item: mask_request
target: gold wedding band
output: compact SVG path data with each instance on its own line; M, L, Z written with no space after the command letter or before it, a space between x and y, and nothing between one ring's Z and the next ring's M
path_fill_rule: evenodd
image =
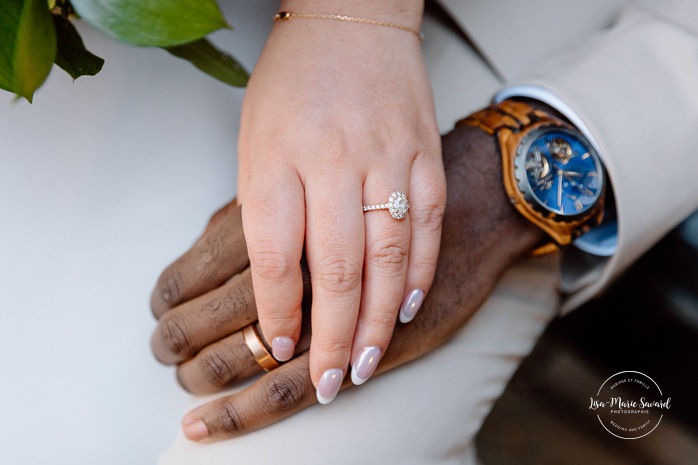
M255 323L249 325L242 330L245 343L261 368L268 372L280 366L280 365L267 350L255 328Z

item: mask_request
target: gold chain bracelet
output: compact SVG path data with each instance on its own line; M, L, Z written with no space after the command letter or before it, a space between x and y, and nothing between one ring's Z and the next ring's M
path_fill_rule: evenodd
M341 21L361 23L394 28L410 32L418 37L422 42L424 39L424 34L421 32L404 25L395 23L376 20L342 15L311 13L296 13L279 11L274 17L274 21L283 21L293 19L325 19Z

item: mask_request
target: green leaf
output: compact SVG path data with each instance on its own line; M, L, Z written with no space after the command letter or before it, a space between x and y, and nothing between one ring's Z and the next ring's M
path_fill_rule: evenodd
M209 42L205 38L197 41L179 46L166 48L167 51L178 57L189 61L196 67L210 76L234 87L244 87L248 80L249 76L245 69L231 56L217 49Z
M79 34L73 25L65 17L53 15L53 18L56 30L58 48L55 63L64 70L74 79L78 78L85 75L94 76L101 70L104 63L104 60L85 49L84 44Z
M56 34L47 5L46 0L1 0L0 5L0 88L13 92L31 102L35 91L42 85L50 72L56 52Z
M80 17L98 30L111 37L133 45L167 47L179 45L197 40L214 31L228 26L215 0L72 0L71 4Z

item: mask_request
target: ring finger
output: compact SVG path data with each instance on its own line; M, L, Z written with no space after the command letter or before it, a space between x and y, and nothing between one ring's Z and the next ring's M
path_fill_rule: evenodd
M365 182L365 200L369 202L388 203L396 210L378 210L365 212L365 225L366 245L362 299L361 308L352 349L352 366L351 377L354 384L363 384L373 373L388 345L393 333L406 280L410 239L410 223L409 216L404 209L408 207L407 196L401 191L390 191L386 184L386 180L392 180L393 186L404 190L408 185L408 178L396 179L393 174L371 175Z
M264 367L258 357L260 351L269 360L274 360L270 354L271 349L260 329L258 322L254 322L250 326L254 328L257 347L251 346L244 333L247 327L201 350L195 357L179 365L177 369L177 377L180 385L190 392L197 394L209 394L225 389L261 372ZM301 335L295 349L296 355L308 350L311 336L310 323L309 301L303 301L303 319Z
M222 286L166 312L159 321L151 342L153 353L158 360L166 364L174 364L190 359L204 347L237 331L256 319L256 308L254 296L249 290L252 286L250 269L248 269Z

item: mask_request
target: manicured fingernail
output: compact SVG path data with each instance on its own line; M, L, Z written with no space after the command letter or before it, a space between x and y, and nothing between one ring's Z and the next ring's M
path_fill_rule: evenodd
M360 385L366 382L374 372L380 360L382 353L381 348L373 346L362 349L352 367L351 376L352 382L356 385Z
M198 441L205 438L209 436L209 432L207 427L205 423L201 420L197 420L189 423L184 422L183 427L183 432L185 436L189 439L193 441Z
M318 401L322 404L328 404L334 400L338 393L341 386L344 375L343 370L336 368L325 371L321 377L317 387L316 394Z
M284 362L290 360L293 356L295 348L295 344L292 338L286 337L275 337L272 341L271 348L272 346L272 352L275 359L280 362Z
M414 289L407 294L404 299L400 308L399 319L401 323L409 323L414 319L421 306L425 296L425 292L421 289Z

